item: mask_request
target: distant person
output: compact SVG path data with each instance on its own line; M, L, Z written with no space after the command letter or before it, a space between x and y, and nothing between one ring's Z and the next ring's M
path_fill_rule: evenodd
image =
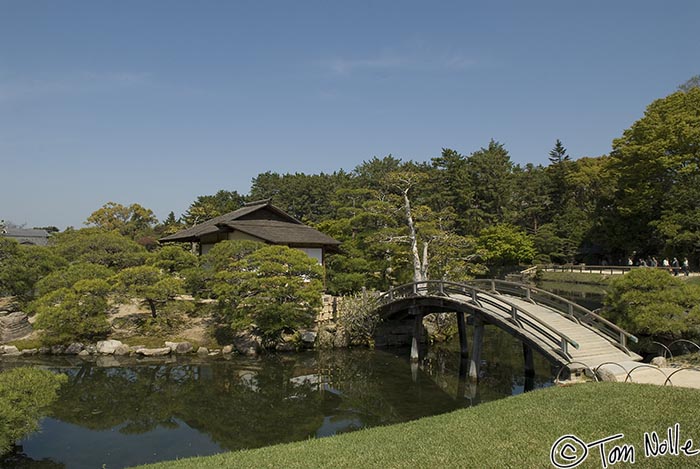
M672 265L673 274L674 276L678 276L679 272L679 269L680 265L678 259L675 257L674 257L671 265Z
M689 275L689 262L687 257L685 257L682 264L684 275L687 276Z
M669 272L671 272L670 265L668 258L664 258L662 262L662 266Z
M631 257L629 257L627 261L627 265L629 266L633 266L634 265L633 261Z
M658 260L654 257L652 257L651 262L651 266L654 267L658 267Z

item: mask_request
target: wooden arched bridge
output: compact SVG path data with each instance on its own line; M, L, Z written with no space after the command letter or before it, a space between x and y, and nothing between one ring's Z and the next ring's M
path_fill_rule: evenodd
M491 324L499 327L522 341L526 374L534 373L532 351L537 350L556 366L572 364L591 369L603 363L638 361L642 358L627 347L628 341L638 341L635 337L599 315L567 299L530 285L496 280L476 280L463 283L440 281L415 282L394 288L378 297L378 311L382 319L376 334L376 345L398 345L412 343L411 360L418 360L418 348L423 335L422 317L431 313L456 313L462 357L470 359L469 376L474 379L478 378L484 325ZM466 314L474 327L471 354L467 349Z

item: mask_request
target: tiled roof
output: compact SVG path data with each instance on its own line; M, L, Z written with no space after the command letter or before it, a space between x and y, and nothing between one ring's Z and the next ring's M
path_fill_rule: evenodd
M242 220L224 223L223 225L269 242L275 244L287 244L299 246L304 245L332 245L336 246L341 243L308 225L291 223L274 220Z
M0 235L8 237L16 240L22 244L47 245L49 234L46 230L38 229L4 228L0 233Z
M338 246L339 242L315 229L304 224L273 205L267 200L251 203L237 210L211 219L187 229L178 232L160 239L161 242L175 242L198 241L204 235L220 232L228 232L237 230L274 244L313 245L325 245ZM254 213L263 209L268 213L270 218L254 219L250 218Z

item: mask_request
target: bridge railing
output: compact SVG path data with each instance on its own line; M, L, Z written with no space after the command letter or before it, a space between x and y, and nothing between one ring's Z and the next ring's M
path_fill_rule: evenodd
M523 274L530 274L539 270L547 272L562 272L585 273L595 273L607 275L618 275L625 274L633 270L640 269L651 269L662 270L672 272L674 269L680 271L681 267L663 266L659 265L654 267L650 266L610 265L565 264L539 264L520 272Z
M524 326L538 332L540 336L550 342L555 350L565 358L571 359L568 349L569 345L579 349L578 343L572 339L517 305L504 298L493 296L499 292L492 290L485 290L473 284L458 283L438 280L434 281L427 281L410 283L393 288L378 298L378 304L381 306L400 299L424 296L435 296L442 297L454 295L460 295L464 296L477 307L482 308L485 303L502 312L507 319L518 328L524 330Z
M630 354L627 341L638 342L637 338L623 329L592 311L565 298L529 285L492 279L474 280L467 283L471 284L484 285L492 291L511 294L522 297L532 302L545 305L566 316L572 320L597 332L625 353Z

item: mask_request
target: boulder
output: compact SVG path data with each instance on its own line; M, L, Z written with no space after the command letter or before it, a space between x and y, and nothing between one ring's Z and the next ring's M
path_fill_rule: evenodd
M656 356L658 357L654 357L651 361L651 364L660 368L667 367L667 362L666 358L661 356Z
M296 349L295 344L291 342L287 342L283 340L281 342L277 343L275 349L279 352L294 352Z
M20 353L17 347L16 346L4 345L5 346L0 346L0 354L9 355L16 355Z
M46 355L50 353L51 351L51 349L49 347L43 346L39 348L39 354Z
M139 354L145 356L162 356L169 355L171 351L170 347L163 347L161 348L142 348L136 351Z
M596 371L597 378L601 381L612 382L616 382L617 378L612 368L613 367L601 366Z
M122 356L129 355L131 352L131 347L125 344L118 345L115 349L113 354L116 356Z
M97 352L97 348L95 344L90 344L85 347L85 351L86 351L91 355L95 355Z
M88 350L84 349L82 351L78 353L78 356L83 357L85 357L90 356L90 352Z
M15 312L11 313L3 312L0 316L0 342L7 342L23 338L31 334L33 330L31 325L29 322L27 314L20 312Z
M61 355L65 353L66 347L67 346L61 345L55 345L50 347L50 353L53 355Z
M187 342L165 342L165 346L170 348L172 352L178 354L182 354L189 353L193 351L193 347L191 343Z
M233 353L234 349L233 345L227 345L222 348L222 353L226 355Z
M112 340L99 341L97 344L97 353L108 355L114 354L115 350L120 346L123 345L121 341L110 339Z
M209 354L209 350L205 347L201 347L201 345L197 350L197 354L201 356L204 356Z
M249 329L235 334L233 341L233 346L239 353L250 356L258 354L262 347L262 338L253 331L254 330Z
M65 348L64 353L67 355L77 355L84 349L84 345L81 343L76 343L78 342L70 344L68 347Z
M315 343L317 335L317 333L313 331L302 331L300 335L301 341L307 344L311 344Z
M21 355L25 356L36 355L40 352L39 351L37 348L32 348L30 349L25 349L21 351Z

